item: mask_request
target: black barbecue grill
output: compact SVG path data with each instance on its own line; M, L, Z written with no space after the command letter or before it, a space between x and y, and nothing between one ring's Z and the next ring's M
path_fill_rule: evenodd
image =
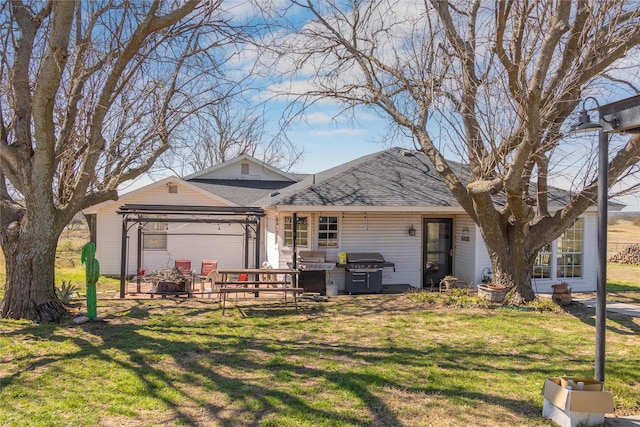
M322 295L326 295L326 272L336 268L336 262L326 262L326 254L322 251L300 251L296 265L300 272L298 276L298 286L303 288L305 292L317 292Z
M380 253L346 253L345 278L345 289L349 294L356 293L380 293L382 288L382 269L386 267L395 267L394 263L386 261Z

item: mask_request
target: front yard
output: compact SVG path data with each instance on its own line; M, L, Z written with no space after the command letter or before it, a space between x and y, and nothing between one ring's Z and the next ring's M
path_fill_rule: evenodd
M276 299L238 299L224 318L215 300L100 300L97 314L106 320L74 327L70 324L36 326L26 322L0 320L0 425L53 425L118 426L124 425L281 426L383 426L550 425L541 416L541 387L546 377L565 375L592 375L594 348L594 313L576 304L564 312L527 312L512 308L467 309L426 306L407 295L364 295L333 297L329 303L304 301L298 311ZM611 315L608 320L606 382L614 397L618 416L640 412L640 319Z

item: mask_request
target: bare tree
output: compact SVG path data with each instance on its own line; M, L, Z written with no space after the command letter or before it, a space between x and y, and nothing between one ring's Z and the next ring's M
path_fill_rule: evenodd
M264 104L253 105L248 102L242 102L237 94L227 93L219 97L220 101L210 105L185 120L184 127L189 130L173 137L172 148L159 159L159 165L165 170L172 170L177 176L183 176L202 170L244 154L258 158L268 164L280 167L284 170L289 170L300 160L303 150L282 140L282 135L277 128L275 135L269 135L265 125L265 117Z
M146 2L13 0L0 6L0 20L3 54L0 60L0 239L7 264L7 282L1 310L2 317L23 318L39 321L55 321L65 314L65 309L55 295L54 278L55 250L60 233L78 211L100 202L117 198L117 185L149 170L156 159L169 148L170 137L187 117L212 101L208 88L214 87L226 54L223 48L235 31L226 24L227 18L221 10L222 0L196 1L151 0Z
M637 2L624 0L568 1L545 0L445 1L441 0L407 1L328 1L294 0L290 2L313 18L300 27L291 27L301 20L282 20L290 36L264 45L274 53L280 71L287 65L297 82L306 78L307 88L293 93L304 106L319 99L336 99L348 108L366 105L383 113L427 155L454 196L479 227L491 259L495 280L511 288L511 301L518 303L535 298L531 283L532 266L540 249L563 233L596 200L597 184L592 166L594 153L580 153L562 133L585 93L617 99L607 82L625 80L625 85L617 84L619 91L636 90L637 73L620 73L623 67L637 67L640 38L640 9ZM609 181L612 187L631 174L640 154L640 137L635 135L610 154ZM582 183L566 204L551 207L548 190L552 172L565 167L584 174L573 183ZM458 156L468 167L471 177L465 177L451 167L445 156ZM567 165L567 153L573 151L574 165ZM281 39L285 29L273 34Z

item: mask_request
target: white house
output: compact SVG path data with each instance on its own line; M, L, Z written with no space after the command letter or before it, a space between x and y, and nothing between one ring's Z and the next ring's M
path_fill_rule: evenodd
M379 253L395 267L382 269L382 285L409 285L418 289L437 282L446 274L453 274L469 283L478 284L490 266L488 255L477 227L452 196L424 154L396 147L366 156L314 175L301 176L289 174L269 166L250 156L244 155L183 179L167 178L122 196L120 200L95 206L86 212L95 215L97 254L103 274L120 275L122 260L126 259L126 275L136 275L138 235L143 235L141 268L149 271L172 266L175 259L192 259L192 269L198 270L201 260L216 259L220 267L260 266L264 261L275 267L285 267L294 260L293 218L297 218L297 235L296 252L313 251L322 253L328 262L335 263L340 253ZM569 283L574 291L593 291L596 286L596 212L591 209L542 253L534 270L534 290L541 293L552 292L551 285L563 281ZM147 223L140 234L123 228L123 215L117 211L124 205L191 206L262 208L263 212L256 226L230 222L200 222L196 216L184 221ZM326 272L326 280L335 283L340 290L347 289L345 268L335 268ZM567 194L559 190L555 196L559 204ZM127 249L126 257L122 258L122 247Z

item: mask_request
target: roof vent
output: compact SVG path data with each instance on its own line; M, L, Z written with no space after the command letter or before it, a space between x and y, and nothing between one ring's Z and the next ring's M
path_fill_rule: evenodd
M272 197L279 195L281 193L278 191L274 191L268 194Z
M412 157L416 154L413 152L408 150L404 150L402 153L402 156L407 157Z

